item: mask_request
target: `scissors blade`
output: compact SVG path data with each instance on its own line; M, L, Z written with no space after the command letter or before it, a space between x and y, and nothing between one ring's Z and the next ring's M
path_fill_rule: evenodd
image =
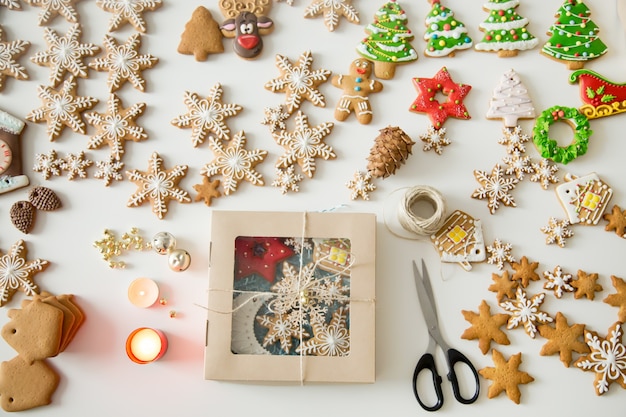
M424 262L422 259L422 269L424 276L419 272L416 262L413 261L414 276L420 305L430 334L434 337L438 332L438 320L437 313L433 298L432 291L427 270Z

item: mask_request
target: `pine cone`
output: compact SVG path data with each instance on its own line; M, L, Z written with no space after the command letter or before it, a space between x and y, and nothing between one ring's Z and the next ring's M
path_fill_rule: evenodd
M375 138L374 146L371 148L368 160L367 170L373 178L381 177L385 178L395 173L412 153L412 147L415 143L403 130L398 127L393 127L389 126L380 130L379 136Z
M10 217L12 222L16 228L26 234L28 234L32 229L34 225L34 221L36 208L28 201L23 200L17 202L13 204L10 210Z
M30 203L38 209L46 211L50 211L55 210L61 207L61 202L57 195L50 189L46 187L41 186L37 186L30 190L28 198L29 198Z

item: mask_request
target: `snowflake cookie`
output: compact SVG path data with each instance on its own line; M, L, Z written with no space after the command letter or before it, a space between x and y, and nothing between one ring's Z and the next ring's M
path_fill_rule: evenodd
M558 165L554 164L549 159L544 158L538 163L531 163L531 167L533 173L530 178L530 182L538 182L544 190L547 190L550 184L555 184L559 182L559 178L554 175L559 169Z
M81 24L76 23L70 27L68 31L64 36L61 36L53 29L46 26L44 34L48 49L37 53L31 59L32 62L41 66L48 66L50 70L49 82L55 87L59 85L68 72L76 77L83 78L88 78L88 68L83 61L87 57L94 56L101 52L101 48L91 43L80 43L80 39L82 32Z
M370 171L366 172L356 171L353 178L346 183L346 186L352 191L351 195L351 199L355 200L360 197L365 200L369 200L369 192L373 191L377 188L372 182L372 175Z
M175 118L170 122L175 126L182 128L192 128L192 145L195 147L203 143L207 135L211 133L219 139L228 140L230 131L225 122L227 118L235 116L243 109L239 104L223 104L222 99L223 90L220 83L216 83L211 89L207 98L200 98L197 93L185 92L184 97L184 102L188 109L188 112Z
M308 355L325 356L345 356L349 355L350 349L350 333L347 316L349 311L345 308L339 307L332 315L330 323L315 321L312 322L313 337L304 341L296 350L297 353L303 353Z
M564 272L560 266L556 266L552 272L548 271L544 271L543 275L548 282L545 282L543 287L544 289L553 290L556 298L561 298L564 292L574 292L574 288L571 284L572 279L572 275Z
M93 165L93 161L85 158L85 155L83 151L79 151L81 152L74 154L70 153L63 158L60 166L62 170L67 172L67 176L70 181L76 178L87 178L87 174L86 169L92 165Z
M116 159L115 159L113 155L109 155L107 160L101 161L97 161L95 162L97 169L96 174L95 172L94 177L98 179L102 179L107 187L110 185L113 180L119 181L123 180L123 175L119 172L124 168L124 163Z
M277 143L285 148L285 153L277 160L276 167L285 168L297 163L307 177L312 178L315 172L316 168L315 158L321 157L326 160L335 158L336 156L332 147L323 142L324 138L331 133L334 124L330 122L323 123L314 127L310 127L307 116L300 111L295 116L296 129L290 132L286 131L282 131L274 135L274 138Z
M212 136L209 136L208 141L209 145L215 156L214 160L204 166L201 170L201 174L209 177L218 174L222 176L221 183L224 189L224 194L228 196L237 190L239 184L245 179L254 185L263 186L264 182L262 175L255 170L256 165L263 161L267 155L268 151L256 149L251 151L245 150L247 140L243 131L240 131L231 139L226 147L219 140Z
M21 40L17 40L9 42L5 40L5 34L0 26L0 91L2 91L6 77L9 76L19 80L25 80L30 79L25 67L17 63L16 59L23 54L24 54L30 45L30 42Z
M517 207L513 197L509 192L514 189L518 182L517 178L507 176L500 165L496 164L493 168L490 175L484 171L474 170L475 179L482 185L472 193L472 198L481 199L488 199L488 206L490 214L494 214L496 210L500 207L500 202L506 206Z
M299 187L298 183L303 180L303 176L295 172L295 167L292 165L286 168L275 168L276 178L272 183L272 186L280 188L282 194L286 194L288 191L299 192Z
M49 141L53 141L60 136L65 127L68 127L75 132L82 134L86 134L86 125L81 116L84 111L92 108L98 103L98 99L91 97L77 95L77 80L73 77L64 81L61 89L55 89L50 86L38 86L38 95L42 102L42 106L30 112L26 117L27 120L38 123L43 122L47 122L47 133Z
M552 216L549 220L548 225L542 227L541 231L548 236L546 236L546 244L551 244L555 243L561 248L565 247L566 239L571 237L574 235L573 231L569 229L570 223L566 220L559 220Z
M591 351L589 354L579 357L573 364L584 371L594 372L596 376L594 383L595 391L598 396L608 392L611 383L616 382L620 384L622 388L626 388L626 347L622 340L623 335L622 322L617 322L608 329L608 333L606 338L600 338L597 333L590 331L585 331L585 341Z
M8 8L10 10L20 10L22 9L21 5L18 0L0 0L0 6L4 6Z
M324 18L324 23L327 29L332 32L339 24L340 18L342 17L346 18L349 22L357 24L360 22L358 12L351 3L353 0L315 0L305 9L304 16L306 18L313 18L323 14Z
M518 286L514 300L506 300L500 303L500 307L512 314L508 321L507 329L512 329L517 327L522 323L526 332L531 338L535 338L537 331L537 324L545 324L553 321L552 317L539 309L545 298L545 293L539 293L529 298L524 290Z
M124 152L125 141L131 140L135 142L146 140L148 137L143 127L137 126L136 119L144 113L146 107L146 103L138 103L128 108L124 108L120 98L115 94L111 94L107 104L107 113L90 112L84 115L88 123L96 127L96 133L89 138L88 149L98 149L107 143L111 149L111 155L115 160L120 161Z
M123 26L124 23L129 23L139 32L145 33L147 30L146 23L143 17L144 11L153 11L162 6L162 0L97 0L96 5L105 11L114 14L109 23L108 31L112 32Z
M58 15L62 16L69 22L74 23L78 22L78 15L74 5L79 0L24 0L32 6L40 7L44 10L38 15L38 23L40 26L49 23L52 19Z
M175 200L181 203L190 203L191 201L188 192L177 186L181 179L185 177L188 168L187 165L176 165L174 168L167 170L163 168L163 160L158 153L153 152L148 162L149 166L147 171L132 170L126 172L128 179L137 185L137 190L130 198L127 204L128 207L135 207L141 205L147 201L151 202L153 214L154 212L160 220L168 213L168 204L171 200Z
M446 138L446 128L442 127L437 129L431 125L427 129L426 133L420 135L420 139L425 143L423 147L423 151L428 151L432 149L439 155L441 155L444 147L450 145L450 140Z
M299 58L295 65L287 58L282 55L276 55L276 65L280 72L280 76L271 80L264 85L266 89L275 93L286 93L286 99L285 105L288 113L292 114L295 110L299 108L303 100L308 100L316 106L321 107L325 107L325 98L318 89L318 86L327 81L331 74L331 71L324 69L311 70L313 59L311 51L305 51Z
M160 61L155 57L149 54L140 54L139 49L141 45L141 33L135 33L128 38L124 44L120 45L114 38L107 34L104 38L103 43L106 50L106 54L104 58L98 58L89 63L89 67L98 71L108 71L107 85L111 93L115 92L128 82L136 89L143 92L145 91L145 80L142 76L143 70L152 68Z
M273 133L277 131L285 130L286 126L285 121L290 117L289 113L285 112L285 109L283 105L279 105L274 107L266 107L264 110L265 116L261 123L261 124L269 126L270 132Z
M508 155L503 158L503 163L507 166L504 174L510 175L514 175L517 180L521 181L525 178L525 174L530 174L534 173L530 157L522 154L520 152L516 151Z
M509 243L504 243L499 239L495 239L492 245L485 247L489 255L487 263L491 264L495 264L499 270L502 270L505 262L511 263L516 261L511 255L512 245Z
M8 303L18 289L22 291L28 296L32 296L39 293L39 289L33 280L33 276L37 273L43 271L49 264L48 260L37 259L29 261L26 260L27 251L24 240L18 240L5 255L0 249L0 308Z
M55 150L51 150L46 154L37 154L35 157L35 164L32 171L40 172L43 176L45 180L49 179L52 176L61 176L61 165L63 161L57 157L57 154Z
M547 356L559 353L561 362L568 368L572 361L572 351L581 354L590 352L589 347L582 340L585 329L585 324L575 324L569 326L566 318L561 312L557 312L555 319L555 327L546 324L538 326L538 330L541 336L548 339L540 351L540 355Z
M517 126L512 128L508 127L504 127L502 131L504 135L498 141L499 144L506 146L506 152L509 154L513 154L517 152L523 154L526 150L525 144L530 141L530 136L523 133L520 126Z

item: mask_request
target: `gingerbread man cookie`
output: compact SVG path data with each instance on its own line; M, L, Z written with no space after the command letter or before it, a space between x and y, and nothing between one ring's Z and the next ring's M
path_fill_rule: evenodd
M368 96L371 93L380 92L383 88L383 84L370 78L373 66L371 62L365 59L360 58L353 61L350 66L348 75L335 75L331 80L332 84L336 87L343 89L343 94L340 99L335 110L335 118L339 121L344 121L354 111L358 121L362 124L370 124L373 115Z

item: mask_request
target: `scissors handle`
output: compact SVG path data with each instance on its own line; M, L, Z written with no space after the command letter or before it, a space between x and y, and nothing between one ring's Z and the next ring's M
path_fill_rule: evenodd
M438 410L442 407L444 400L441 386L442 382L442 377L438 374L433 354L427 353L421 357L416 366L413 377L413 391L416 398L421 407L428 411L434 411ZM418 375L424 370L429 370L431 373L437 400L435 404L431 406L424 403L419 395L417 385Z
M479 395L480 387L478 374L475 368L468 358L456 349L451 348L447 351L446 355L449 372L447 376L451 383L455 399L464 404L470 404L476 401ZM476 390L471 398L464 398L461 394L457 377L455 370L455 365L458 363L463 363L470 369L474 377Z

